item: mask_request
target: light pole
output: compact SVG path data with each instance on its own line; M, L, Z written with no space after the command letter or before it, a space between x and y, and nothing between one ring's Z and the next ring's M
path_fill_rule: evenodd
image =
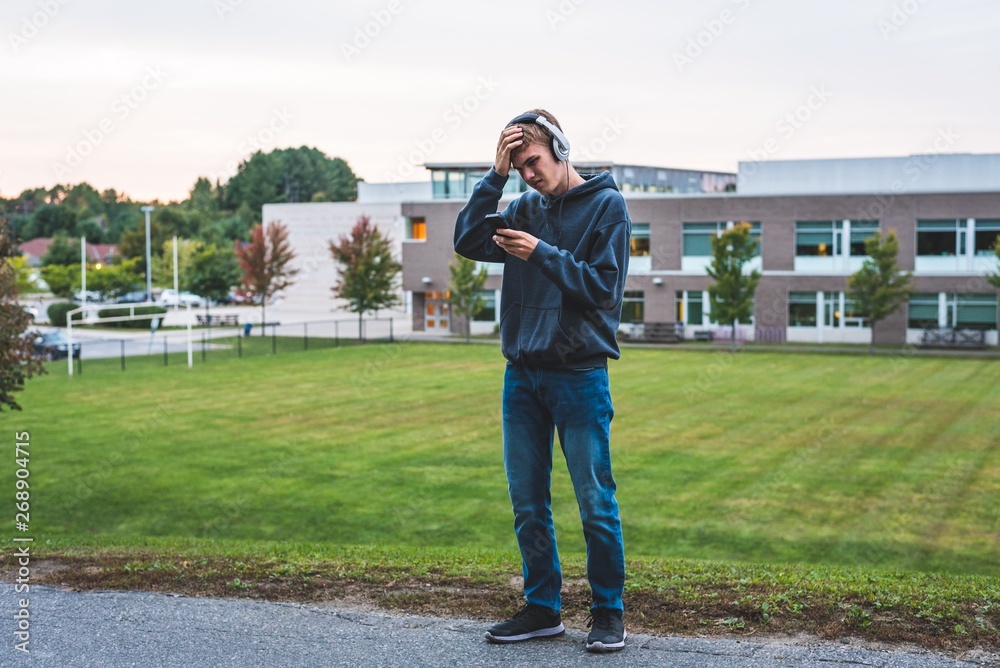
M146 278L147 288L146 299L152 302L151 271L151 250L150 227L150 214L155 208L147 205L140 208L145 215L145 229L146 251Z

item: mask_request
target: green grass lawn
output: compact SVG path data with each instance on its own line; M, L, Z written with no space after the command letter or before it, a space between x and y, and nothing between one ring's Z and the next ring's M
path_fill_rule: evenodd
M189 370L177 358L130 359L123 374L116 360L86 361L86 373L69 380L58 366L20 394L24 412L2 415L7 432L31 432L31 528L37 542L124 545L148 538L189 538L515 551L500 449L499 399L504 364L495 345L397 344L356 345L283 355L215 356ZM611 368L614 403L613 456L628 555L933 571L1000 576L1000 362L985 360L670 350L630 348ZM558 457L552 491L561 551L569 556L585 552L566 468ZM14 490L12 456L0 471L0 489Z

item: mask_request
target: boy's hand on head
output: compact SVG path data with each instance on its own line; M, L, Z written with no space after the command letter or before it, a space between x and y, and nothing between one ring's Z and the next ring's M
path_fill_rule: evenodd
M497 152L494 167L495 171L508 177L511 166L511 157L512 151L520 147L523 143L523 131L521 127L514 125L506 127L502 132L497 147Z

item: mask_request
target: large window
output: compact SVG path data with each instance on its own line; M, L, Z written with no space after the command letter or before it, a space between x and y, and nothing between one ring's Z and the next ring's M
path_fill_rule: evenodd
M407 240L426 240L426 221L424 217L410 217L406 219Z
M649 223L633 223L630 241L630 255L634 257L637 256L648 256L650 253L650 227Z
M683 236L683 255L688 256L712 256L711 239L717 235L720 223L684 223L682 232Z
M623 301L621 320L622 323L644 323L644 295L643 291L625 291Z
M832 221L819 222L805 221L796 223L796 256L818 256L825 257L841 254L835 246L835 237L836 223Z
M746 223L751 224L751 238L757 241L756 257L760 255L761 229L759 222L737 221L736 223L724 222L692 223L683 223L682 229L683 241L683 256L707 257L712 255L711 239L720 235L735 224Z
M468 194L466 190L466 176L465 172L459 171L448 172L448 180L447 184L448 192L448 197L453 198L463 198Z
M844 327L869 327L870 323L868 318L860 313L857 306L853 300L845 296L843 311L835 313L835 326L840 326L841 320Z
M817 296L815 292L791 292L789 296L789 315L788 322L790 327L817 327Z
M826 292L823 294L824 316L821 326L830 327L866 327L870 326L868 319L860 314L857 307L852 299L842 292Z
M446 177L447 179L447 173L439 170L432 171L432 188L433 198L438 199L448 197Z
M1000 235L1000 219L992 220L975 220L975 227L974 252L976 256L989 256L994 254L994 244L996 244Z
M990 330L997 329L997 299L994 295L986 294L962 294L954 296L955 312L955 327L965 329Z
M701 326L704 321L703 291L678 291L675 293L677 308L677 322L680 323L693 326Z
M853 256L866 256L865 244L866 240L874 236L879 230L879 222L867 220L850 221L850 254Z
M486 175L488 171L478 170L452 170L438 169L432 171L432 191L434 199L451 198L467 198L471 193L473 186ZM519 180L513 176L508 182L508 186L512 183L516 185ZM504 192L508 192L507 187Z
M847 221L850 231L848 240L844 221L796 221L796 256L829 257L845 255L847 251L852 256L866 256L865 241L879 232L879 222L875 220Z
M908 327L915 329L938 328L943 321L944 326L965 329L992 330L997 328L997 297L990 294L946 294L942 297L937 293L918 293L911 296L908 309Z
M967 225L965 220L929 220L917 221L917 256L947 256L964 255L966 229Z
M939 298L937 293L916 293L911 295L908 305L908 327L914 329L922 329L937 328L939 320Z
M857 306L846 292L824 292L820 293L802 291L789 293L789 314L788 321L790 327L855 328L870 327L869 319L859 312Z
M483 290L480 294L481 298L477 310L473 312L472 319L476 321L494 322L497 320L496 307L496 292L493 290Z

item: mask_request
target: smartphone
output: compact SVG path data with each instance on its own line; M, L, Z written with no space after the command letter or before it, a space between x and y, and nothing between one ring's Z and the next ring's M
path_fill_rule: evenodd
M502 215L498 213L492 213L485 216L485 220L492 226L494 230L501 228L507 228L508 226Z

